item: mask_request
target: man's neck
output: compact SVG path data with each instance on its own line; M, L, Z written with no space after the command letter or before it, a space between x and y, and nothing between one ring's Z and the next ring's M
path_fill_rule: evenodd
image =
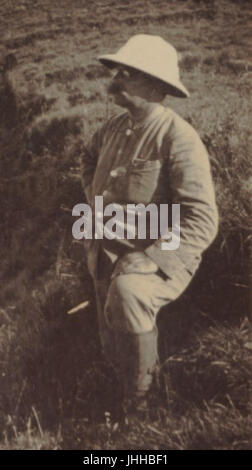
M150 102L147 101L142 99L138 99L133 101L129 101L128 105L124 107L128 110L131 119L134 123L138 123L143 122L152 114L155 109L160 108L161 108L162 105L160 103Z

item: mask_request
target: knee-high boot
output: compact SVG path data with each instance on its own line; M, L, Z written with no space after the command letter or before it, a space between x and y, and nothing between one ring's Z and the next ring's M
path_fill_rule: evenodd
M129 399L137 397L143 397L149 389L151 385L153 377L153 373L158 362L157 339L157 328L155 327L152 331L139 334L135 334L127 332L123 333L115 330L110 330L111 336L111 341L113 341L113 348L111 342L107 349L106 347L105 353L112 364L119 379L122 385L124 397Z

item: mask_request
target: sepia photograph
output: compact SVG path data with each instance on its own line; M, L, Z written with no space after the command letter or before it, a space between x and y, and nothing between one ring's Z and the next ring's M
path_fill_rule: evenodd
M251 2L243 0L0 0L0 410L0 450L75 450L82 451L82 464L123 468L138 464L168 464L168 452L176 450L252 450L252 397L251 232L252 169L251 160L251 95L252 63ZM120 460L112 451L133 451Z

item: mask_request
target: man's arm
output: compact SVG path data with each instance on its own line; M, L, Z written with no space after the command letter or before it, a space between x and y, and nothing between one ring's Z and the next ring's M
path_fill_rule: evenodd
M185 267L193 273L197 267L202 253L212 242L217 234L218 222L218 216L212 179L208 155L204 146L199 137L192 127L180 118L178 118L178 122L174 122L168 137L167 149L169 146L168 169L168 183L171 189L173 204L180 204L180 245L178 249L173 251L169 251L161 250L161 244L163 240L159 239L144 251L158 266L168 277L172 277L175 272Z
M93 180L97 165L100 153L103 145L107 138L111 136L115 131L117 123L118 121L120 124L121 117L125 116L125 112L120 115L113 115L102 125L98 129L93 135L91 139L88 144L84 146L84 150L81 159L81 179L84 192L87 198L88 203L91 203L92 190L92 186Z
M91 203L92 185L94 175L96 168L100 150L102 143L103 132L103 128L101 128L96 131L91 139L87 145L88 146L84 146L84 150L81 157L80 168L81 180L83 189L87 199L87 203Z

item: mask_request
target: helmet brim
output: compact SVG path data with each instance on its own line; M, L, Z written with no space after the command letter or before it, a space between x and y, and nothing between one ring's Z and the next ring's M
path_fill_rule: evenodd
M117 68L117 65L122 65L129 68L134 70L139 71L150 77L154 78L159 81L166 85L167 90L167 94L173 96L181 98L186 98L190 96L188 91L180 81L177 81L176 84L173 83L169 80L165 80L159 76L154 73L151 73L139 67L137 67L125 61L121 61L114 55L103 55L97 59L105 66L111 69Z

